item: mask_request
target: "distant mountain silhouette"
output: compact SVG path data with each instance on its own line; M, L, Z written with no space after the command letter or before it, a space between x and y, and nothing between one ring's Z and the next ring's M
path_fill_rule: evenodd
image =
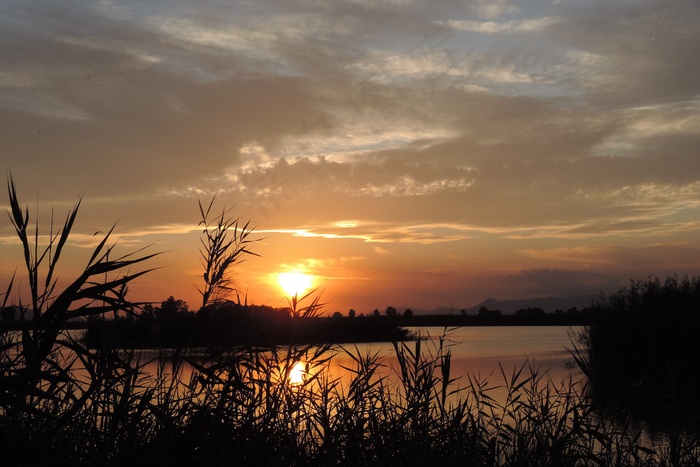
M500 310L504 314L514 314L517 310L525 308L535 307L543 309L546 313L552 313L558 310L566 311L574 307L580 310L584 308L590 307L595 299L599 298L599 295L580 295L582 296L562 297L546 297L526 299L500 300L490 297L478 304L469 308L451 307L440 307L430 310L425 310L412 308L414 314L424 315L427 314L460 314L463 309L470 315L476 314L482 306L490 310ZM398 308L401 312L404 308Z
M468 314L476 313L482 306L492 310L500 309L503 314L511 314L520 309L533 307L540 308L546 312L550 313L560 310L566 311L574 307L580 310L591 306L594 300L598 298L598 295L581 295L583 296L563 297L548 297L527 299L505 300L501 301L493 298L489 298L477 305L467 310Z

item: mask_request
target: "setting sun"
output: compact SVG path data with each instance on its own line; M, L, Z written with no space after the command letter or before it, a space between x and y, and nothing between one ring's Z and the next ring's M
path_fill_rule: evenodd
M286 295L290 297L303 295L311 288L313 281L313 276L300 272L287 272L283 273L278 273L278 285L283 289Z

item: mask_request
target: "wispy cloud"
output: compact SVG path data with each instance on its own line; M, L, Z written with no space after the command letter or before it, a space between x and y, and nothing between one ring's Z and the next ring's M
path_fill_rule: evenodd
M538 250L524 250L523 253L531 257L547 261L551 264L572 265L584 269L596 269L610 271L631 268L649 268L647 274L656 274L661 275L672 272L674 268L680 273L687 271L692 271L700 258L700 249L696 244L688 242L681 243L659 243L642 245L633 247L605 244L598 244ZM649 265L654 265L652 269Z
M556 17L544 17L540 18L517 20L510 20L502 22L490 21L458 20L449 20L441 23L453 29L461 31L466 31L491 34L502 33L537 32L559 21Z
M469 227L455 224L428 224L406 225L385 224L371 221L355 221L351 227L338 227L337 224L290 230L261 230L260 233L283 233L301 237L319 237L329 239L357 239L365 242L382 243L406 243L429 244L455 241L470 238L475 231ZM387 250L379 249L382 253Z

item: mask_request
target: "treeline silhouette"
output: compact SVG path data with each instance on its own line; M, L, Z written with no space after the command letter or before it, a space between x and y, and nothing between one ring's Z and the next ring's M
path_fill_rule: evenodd
M524 308L511 315L504 315L498 310L489 310L483 307L476 313L415 315L409 310L399 315L392 306L383 314L376 310L374 314L358 316L351 312L346 317L337 312L330 316L294 317L290 308L280 308L227 301L220 301L206 306L195 312L189 309L187 303L171 296L158 306L146 305L139 314L133 313L115 317L98 316L89 318L85 325L84 343L93 348L108 343L121 348L201 347L239 344L266 347L283 344L317 343L387 342L408 340L414 337L406 327L511 326L579 326L591 324L602 308L594 307L549 313L540 308Z
M463 310L458 314L432 314L418 315L411 313L407 317L406 313L392 317L388 316L382 317L402 326L528 326L583 326L592 323L596 314L603 310L598 306L592 306L579 310L575 308L565 311L559 310L549 313L538 307L525 308L518 310L513 314L504 314L499 310L492 310L482 307L477 313L472 315Z
M220 301L203 307L197 312L191 311L186 303L171 296L156 307L147 304L140 314L130 314L116 318L94 317L88 319L83 339L87 346L94 348L107 344L121 348L162 348L201 347L239 345L265 347L287 344L370 342L386 342L408 340L412 335L398 323L382 319L348 318L309 316L293 316L292 308L274 308L269 306L244 304L230 301Z

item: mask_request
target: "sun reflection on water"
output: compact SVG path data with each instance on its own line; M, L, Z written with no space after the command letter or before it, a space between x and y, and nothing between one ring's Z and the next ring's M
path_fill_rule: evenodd
M304 383L307 375L308 371L307 365L303 362L299 360L289 372L289 384L292 386L298 386Z

